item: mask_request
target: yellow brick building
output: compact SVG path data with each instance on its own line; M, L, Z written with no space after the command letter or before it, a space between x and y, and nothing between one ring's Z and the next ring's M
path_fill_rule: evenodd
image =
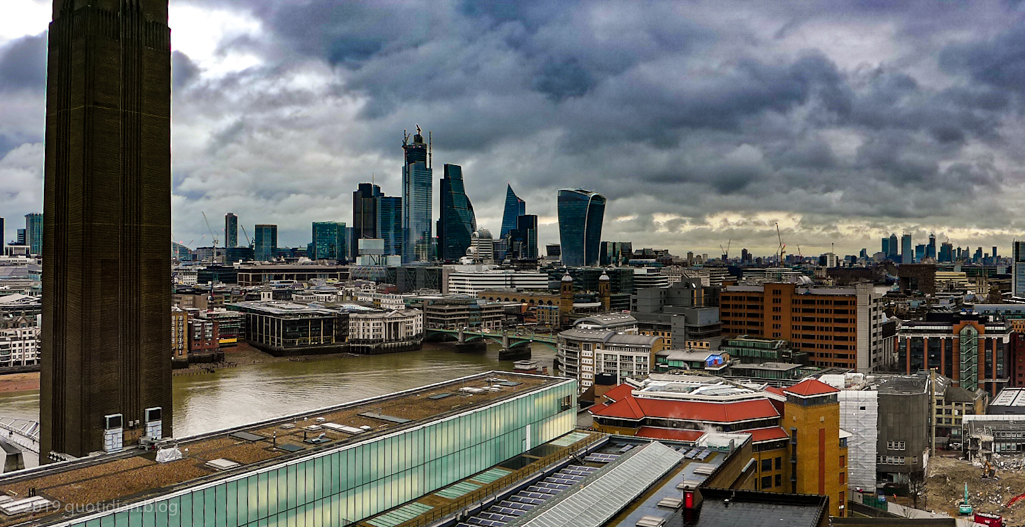
M830 499L830 515L845 516L847 493L847 451L846 438L840 437L838 390L817 380L809 379L784 390L786 397L782 424L790 436L791 455L789 460L791 465L790 488L786 490L793 493L827 495Z

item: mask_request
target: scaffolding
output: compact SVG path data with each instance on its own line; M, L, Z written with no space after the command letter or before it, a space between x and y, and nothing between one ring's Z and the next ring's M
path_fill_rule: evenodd
M840 428L852 434L848 441L848 479L850 488L861 488L874 493L876 482L876 465L877 455L876 451L878 435L877 423L878 419L878 392L865 390L847 389L839 392L840 414Z

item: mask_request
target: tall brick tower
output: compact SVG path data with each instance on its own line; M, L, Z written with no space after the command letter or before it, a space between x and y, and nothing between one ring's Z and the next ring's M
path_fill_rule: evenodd
M170 282L170 43L167 0L54 0L48 52L44 208L42 369L41 378L41 463L52 451L80 456L93 451L118 449L145 435L171 435Z

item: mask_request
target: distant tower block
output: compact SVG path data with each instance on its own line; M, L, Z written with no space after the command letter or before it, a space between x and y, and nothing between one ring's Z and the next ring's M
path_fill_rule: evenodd
M598 287L601 306L603 311L609 311L611 302L611 282L610 278L604 270L599 279Z
M133 444L146 433L144 409L161 407L163 430L172 431L170 338L171 324L170 254L167 249L171 238L170 101L170 31L168 27L168 0L55 0L48 38L43 235L43 311L40 416L41 430L40 461L48 460L52 452L81 456L105 449L106 415L123 415L124 444Z
M567 272L562 279L560 289L560 309L561 325L568 328L570 317L573 311L574 296L573 285L573 279Z

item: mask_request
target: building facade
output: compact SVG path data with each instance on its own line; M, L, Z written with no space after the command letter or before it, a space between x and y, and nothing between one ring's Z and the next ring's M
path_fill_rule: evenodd
M559 333L556 357L564 375L578 380L583 391L593 385L597 374L606 373L614 375L618 383L629 377L642 377L648 375L655 368L656 354L664 348L663 339L659 337L621 333L615 330L595 329L571 329Z
M25 226L26 238L24 244L29 246L31 254L36 255L42 255L42 249L44 233L43 220L43 214L37 213L25 214L26 228Z
M422 311L414 309L405 309L382 312L355 313L349 314L349 324L348 335L351 353L372 354L419 349L424 337L424 315Z
M10 318L0 317L0 368L10 367L27 366L39 364L39 344L40 328L33 319L22 316L15 316Z
M517 228L517 218L525 214L525 201L521 199L516 195L511 187L511 184L507 184L507 189L501 229L500 234L500 238L504 239L512 229Z
M410 143L408 134L403 140L404 160L402 171L402 223L403 241L402 247L403 264L418 261L431 261L435 255L433 250L432 219L432 204L433 180L431 162L430 144L425 142L418 125Z
M971 392L981 388L994 396L1009 383L1008 368L1011 333L1008 323L1001 321L990 321L988 317L976 315L962 315L943 313L929 313L924 320L904 322L899 329L897 336L897 366L908 375L938 367L938 373L953 380L955 384Z
M304 352L331 351L342 351L347 340L349 314L338 310L314 307L287 302L271 301L266 302L246 301L228 305L227 309L240 312L245 315L245 340L252 346L275 355L295 354Z
M347 261L348 249L347 244L345 223L335 222L313 222L312 227L312 245L313 253L309 257L313 260L335 260L342 264Z
M234 248L238 247L238 219L236 215L230 212L225 215L225 248Z
M371 183L359 183L353 194L353 225L355 239L379 238L378 219L378 208L379 200L383 195L378 185Z
M171 50L167 0L141 0L134 2L75 2L60 0L53 2L53 18L48 34L46 135L42 228L27 234L42 244L43 272L42 362L40 380L40 460L47 460L52 452L81 456L104 448L108 416L121 416L125 441L131 442L149 433L142 425L153 407L162 409L163 430L172 430L171 369L166 346L170 338L170 282L171 198L170 99Z
M548 290L548 276L543 273L519 272L500 270L493 270L491 271L461 271L451 272L448 276L448 293L478 297L481 292L506 289L514 291L535 290Z
M440 213L437 225L438 251L438 259L444 261L457 261L466 254L471 242L471 235L477 230L477 226L472 204L466 194L460 165L445 164L443 168L444 175L440 182Z
M1012 251L1012 260L1011 264L1012 268L1012 295L1016 297L1025 297L1025 241L1016 241L1013 242Z
M794 350L807 353L811 363L818 366L854 369L861 372L877 371L892 362L894 338L885 334L883 326L883 295L875 291L871 284L858 284L854 287L838 288L800 286L790 283L767 283L759 286L729 285L724 287L721 296L720 313L723 337L748 335L789 341Z
M562 264L573 267L598 265L603 217L606 203L606 198L598 193L581 189L561 189L558 195L558 213Z
M277 226L268 224L259 224L255 226L254 239L254 259L263 262L268 262L276 259L277 251Z
M384 240L384 255L401 255L405 240L402 219L403 212L402 197L383 196L378 199L377 205L378 209L377 224L380 239Z

